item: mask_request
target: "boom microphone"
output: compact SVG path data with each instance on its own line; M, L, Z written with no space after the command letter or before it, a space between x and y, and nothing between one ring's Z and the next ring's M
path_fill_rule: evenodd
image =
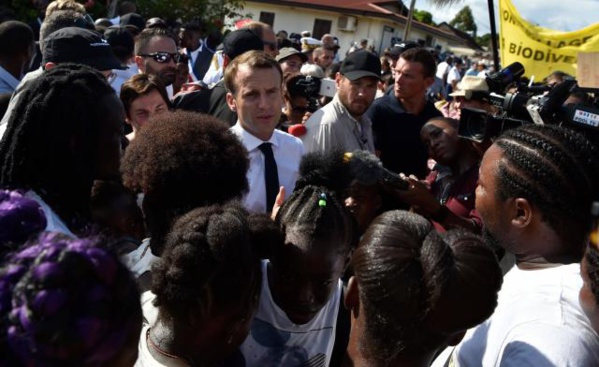
M375 154L362 150L356 150L352 153L345 153L344 155L345 161L349 164L354 175L357 181L366 186L373 185L379 182L399 190L407 190L410 186L409 182L401 178L396 174L383 167L382 163Z

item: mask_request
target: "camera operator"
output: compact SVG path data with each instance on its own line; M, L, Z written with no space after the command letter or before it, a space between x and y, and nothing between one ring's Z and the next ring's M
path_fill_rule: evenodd
M461 115L461 110L464 108L473 108L483 110L490 114L494 114L496 112L494 107L491 105L489 97L489 88L486 82L485 78L474 76L465 76L458 84L458 90L449 94L453 99L453 103L446 104L441 111L446 117L455 118L459 120Z
M318 95L319 87L317 79L301 75L286 74L284 83L283 100L284 104L280 121L278 128L295 136L301 136L305 134L305 129L299 132L295 131L290 132L288 127L305 123L310 116L318 109L318 103L316 99Z

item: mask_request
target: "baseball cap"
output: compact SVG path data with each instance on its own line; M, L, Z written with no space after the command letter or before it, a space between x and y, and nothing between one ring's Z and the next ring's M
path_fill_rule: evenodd
M458 91L448 94L453 97L458 97L460 96L470 100L470 99L479 100L484 99L488 99L489 93L489 88L485 78L474 76L467 76L469 75L463 77L461 81L458 84Z
M141 15L137 13L128 13L120 17L120 25L123 26L132 26L136 27L139 31L143 30L145 27L146 22L145 21Z
M70 62L88 65L100 71L114 69L126 69L115 56L108 41L97 32L77 27L67 27L55 31L45 38L44 43L42 64L49 62L59 63Z
M389 55L394 58L399 58L400 55L405 51L414 48L420 47L417 43L413 42L402 42L404 43L397 44L392 47L389 51Z
M230 32L223 40L223 53L231 60L248 51L255 50L264 50L264 44L261 38L252 31L248 29L240 29Z
M303 53L292 47L291 47L280 48L279 53L276 57L276 62L280 62L291 56L296 55L297 55L301 58L302 62L307 62L308 60L308 56Z
M118 26L112 26L108 27L104 33L104 37L110 45L114 53L117 57L122 58L129 56L133 54L134 48L134 38L132 34L126 28Z
M365 77L374 77L380 80L381 74L381 64L379 58L372 53L365 50L359 50L349 54L343 61L340 69L340 73L347 78L352 81Z

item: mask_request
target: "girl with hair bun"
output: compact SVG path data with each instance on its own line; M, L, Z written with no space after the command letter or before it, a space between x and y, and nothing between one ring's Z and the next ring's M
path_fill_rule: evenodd
M342 196L352 179L348 165L343 162L343 154L333 152L329 153L311 153L304 156L300 165L300 175L294 192L282 205L276 215L276 224L285 238L275 249L273 255L262 263L263 280L258 310L251 326L251 333L240 348L247 366L328 366L332 358L338 327L339 310L342 306L343 284L341 278L348 264L351 251L357 241L357 232L354 219L345 206Z
M433 358L442 347L458 344L467 329L481 323L492 314L497 304L497 295L502 283L502 274L493 251L476 235L460 230L454 230L441 234L436 231L431 223L419 215L404 211L388 211L376 218L366 232L352 258L351 264L355 275L350 279L345 301L346 307L351 308L352 324L349 344L344 365L351 366L429 366Z
M139 346L140 356L135 366L217 366L232 355L247 335L257 303L261 281L260 260L268 254L273 244L281 240L272 220L264 215L250 214L237 202L203 207L192 210L177 219L167 237L164 252L152 268L152 292L155 296L153 304L157 309L157 318L142 330ZM143 311L148 317L148 307Z
M9 256L0 270L0 366L87 367L132 367L137 357L137 346L142 319L139 291L133 278L125 266L120 263L117 256L102 247L98 239L69 239L64 234L45 233L18 252Z

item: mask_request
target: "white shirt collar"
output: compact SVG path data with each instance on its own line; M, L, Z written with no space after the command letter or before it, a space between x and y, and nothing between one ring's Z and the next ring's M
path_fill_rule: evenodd
M264 141L258 138L243 128L243 127L239 121L231 128L234 133L239 136L241 140L248 152L250 152L259 147L262 143L267 142L271 143L274 147L279 147L279 141L275 130L268 141Z

